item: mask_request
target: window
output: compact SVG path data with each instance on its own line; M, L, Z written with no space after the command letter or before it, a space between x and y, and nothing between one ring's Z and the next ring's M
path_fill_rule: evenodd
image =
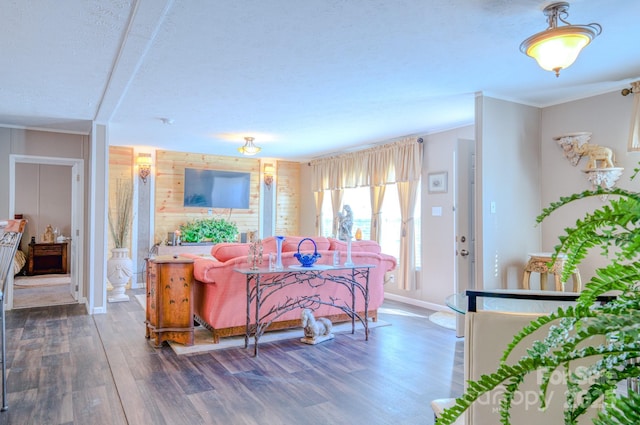
M353 220L352 235L355 239L356 230L360 229L362 233L362 239L366 240L370 239L371 215L370 190L368 187L359 187L359 188L344 189L342 206L347 205L351 207L353 214ZM330 191L325 191L322 209L322 236L338 237L333 234L333 218L334 218L331 200Z
M333 215L332 204L331 200L330 191L324 191L323 203L322 207L321 218L322 228L321 235L327 237L334 237L333 232Z
M385 195L381 212L382 222L381 246L383 252L398 258L400 253L401 215L396 185L388 185L385 191ZM342 204L351 206L354 216L353 235L359 227L362 232L362 239L369 240L371 235L371 211L370 190L368 186L344 190ZM415 235L415 260L417 269L421 266L421 190L419 186L417 193L416 208L414 213ZM330 191L325 191L322 209L322 235L328 237L338 237L333 234L333 214Z

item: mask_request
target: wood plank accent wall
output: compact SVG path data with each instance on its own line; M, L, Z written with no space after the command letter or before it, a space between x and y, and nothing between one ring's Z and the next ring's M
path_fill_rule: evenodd
M108 204L110 209L115 207L116 188L119 179L133 185L133 171L134 167L133 162L133 148L120 146L109 146L109 200ZM108 238L108 250L109 254L114 247L113 239L109 231ZM131 249L131 239L132 235L130 231L127 248ZM114 209L112 214L116 214Z
M260 159L230 157L204 154L167 151L157 150L156 154L155 173L155 221L154 240L159 243L167 238L167 233L177 230L181 224L197 219L208 217L208 208L183 207L184 187L184 168L205 169L228 171L247 172L251 173L249 210L233 209L213 209L213 216L226 218L236 223L240 232L250 232L259 230L260 188Z
M299 235L300 229L299 217L300 207L300 163L283 161L278 161L276 173L277 173L276 180L277 189L276 196L276 235Z
M251 173L250 209L245 210L213 209L213 216L227 218L236 223L240 232L252 232L260 230L260 191L263 186L260 181L261 176L260 159L230 157L195 153L187 153L158 150L152 168L155 184L155 228L152 229L156 243L166 240L167 234L179 228L180 224L196 219L208 217L208 208L183 207L184 185L184 169L189 168L247 172ZM300 224L299 220L300 202L300 162L277 161L275 184L276 188L276 235L298 235ZM115 204L115 187L118 179L126 179L133 183L134 173L134 151L132 147L109 146L109 205ZM109 234L109 252L114 246Z

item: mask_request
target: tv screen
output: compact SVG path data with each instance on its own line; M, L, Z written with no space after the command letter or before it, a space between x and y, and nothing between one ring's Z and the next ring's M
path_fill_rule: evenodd
M223 208L249 209L250 181L250 173L185 168L184 193L184 207Z

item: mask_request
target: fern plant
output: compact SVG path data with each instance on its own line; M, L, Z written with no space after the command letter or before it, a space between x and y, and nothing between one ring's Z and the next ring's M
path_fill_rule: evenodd
M560 370L568 380L564 418L564 424L577 424L577 420L597 401L603 404L594 423L598 425L640 424L640 395L636 393L620 394L616 392L619 383L631 378L640 377L640 291L638 287L640 280L640 193L621 189L604 190L600 188L562 198L543 210L537 219L538 224L558 209L577 200L589 197L607 197L608 203L579 219L573 227L567 228L554 249L553 261L560 254L566 254L563 282L567 280L575 268L593 248L599 248L610 261L605 267L599 268L580 296L574 307L560 308L554 313L536 319L516 335L507 348L496 371L468 384L466 392L436 421L438 425L450 425L481 396L503 384L505 388L500 404L501 424L511 424L510 410L512 401L525 377L532 373L541 372L543 377L540 384L540 404L543 409L549 383L554 372ZM506 365L506 358L525 337L554 321L545 339L534 342L527 352L517 363ZM578 384L585 379L569 372L569 362L584 358L590 365L588 372L590 377L587 388ZM614 290L618 297L605 304L597 303L597 297ZM607 344L588 343L589 337L604 336ZM639 169L635 169L632 180L637 176Z

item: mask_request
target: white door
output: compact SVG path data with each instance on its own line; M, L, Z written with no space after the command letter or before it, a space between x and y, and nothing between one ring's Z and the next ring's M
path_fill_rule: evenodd
M458 139L455 156L456 175L455 184L456 189L454 215L456 254L455 292L458 293L475 288L474 276L475 264L474 212L475 206L474 188L475 182L475 144L474 140ZM463 336L464 324L464 315L457 315L457 336Z

